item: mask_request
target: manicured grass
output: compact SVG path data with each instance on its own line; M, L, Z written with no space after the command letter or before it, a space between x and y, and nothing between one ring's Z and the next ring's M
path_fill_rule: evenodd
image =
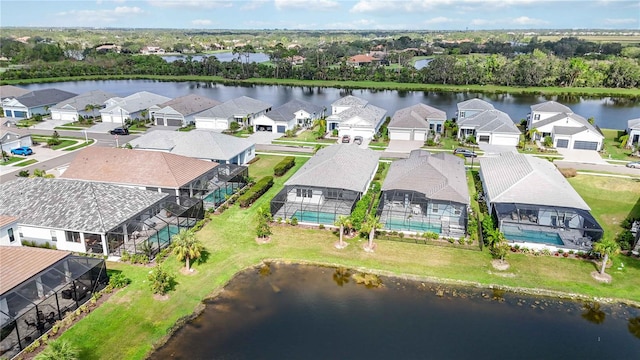
M624 134L624 131L612 129L601 129L604 136L605 136L604 143L604 150L602 154L601 154L604 159L625 160L629 161L638 160L638 157L631 157L631 149L627 149L623 147L620 147L620 143L618 140L619 137Z
M64 139L57 145L56 145L49 147L53 150L57 150L77 144L77 141L73 140Z
M30 159L23 162L20 162L13 165L14 166L18 167L22 167L30 165L39 162L35 159Z
M70 130L74 131L78 130L82 130L86 129L82 127L64 126L58 126L53 128L56 130Z
M24 158L20 157L10 156L7 161L0 161L0 166L8 165L24 160Z
M95 142L93 139L89 139L89 141L88 142L84 142L84 141L78 144L78 145L63 149L63 151L71 151L79 149L83 147L89 146Z
M613 276L612 284L599 284L589 274L597 268L593 262L557 257L536 257L520 254L510 254L507 258L511 266L507 277L490 267L490 253L443 247L377 240L376 253L367 253L361 248L365 241L358 238L346 240L351 244L345 249L337 250L333 246L338 237L333 231L274 225L270 244L258 245L255 240L256 212L259 206L264 206L282 187L284 182L301 167L306 159L297 157L295 167L282 177L274 178L275 185L250 208L242 210L236 205L211 220L197 235L209 253L206 262L193 265L197 272L191 275L182 275L178 271L183 265L171 257L163 265L176 275L177 284L168 301L153 301L146 277L151 268L130 265L109 263L108 267L122 272L134 282L61 336L82 350L82 359L143 359L152 351L152 346L163 338L178 319L188 316L198 307L202 299L217 292L240 270L269 259L337 265L368 271L376 271L392 274L465 281L486 286L493 284L516 287L541 288L598 297L622 298L640 301L640 261L622 256L614 257L614 267L607 271ZM594 207L604 204L607 208L601 212L594 212L599 221L611 221L610 212L623 217L633 207L629 198L639 199L640 184L618 179L608 184L600 183L600 178L578 176L570 180L583 196L597 189L595 196L584 198ZM282 157L261 155L259 160L250 165L250 176L257 178L272 174L274 166ZM624 270L616 270L621 262L625 262ZM605 197L601 197L604 192L610 193Z
M337 141L333 139L316 139L315 135L314 135L312 130L305 130L300 134L294 137L287 137L283 136L275 140L278 141L285 142L289 141L290 142L298 142L319 143L332 144Z

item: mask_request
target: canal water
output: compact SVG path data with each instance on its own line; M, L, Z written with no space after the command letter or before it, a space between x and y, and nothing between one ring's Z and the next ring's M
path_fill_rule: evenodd
M569 106L575 113L587 118L594 117L596 124L602 128L625 129L629 119L640 118L640 104L635 100L624 98L590 98L574 96L552 96L497 94L485 94L469 92L443 92L349 89L314 87L271 86L265 85L232 86L206 82L166 82L151 80L108 80L106 81L82 81L21 85L21 87L31 90L55 88L79 94L98 89L124 97L139 91L147 91L174 98L190 94L196 94L223 102L241 96L247 96L267 102L276 107L294 99L302 100L330 108L331 103L346 95L353 95L365 99L374 105L387 110L387 115L392 116L396 110L417 104L422 103L444 110L449 118L454 117L457 103L473 98L479 98L490 102L498 109L507 113L516 123L525 118L530 111L530 106L549 100L554 100Z
M525 296L486 289L467 288L383 278L381 288L368 288L333 268L273 264L265 268L246 270L233 279L219 296L207 302L203 313L175 333L169 341L152 355L153 359L496 359L637 359L640 352L640 310L619 305L597 305L550 298Z

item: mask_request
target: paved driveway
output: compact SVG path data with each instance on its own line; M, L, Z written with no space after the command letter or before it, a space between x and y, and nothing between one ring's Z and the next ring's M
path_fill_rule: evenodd
M252 134L246 139L257 144L271 144L272 140L274 140L283 136L284 134L269 132L263 131L259 131Z
M478 147L484 152L484 157L496 156L502 153L509 152L517 152L516 148L513 146L496 145L492 145L485 143L479 143Z
M49 130L54 130L55 128L56 127L65 125L73 122L74 121L64 120L53 120L49 119L35 124L31 126L32 129Z
M413 150L421 148L425 143L421 141L399 140L390 140L389 144L385 152L409 153Z
M559 154L561 154L566 162L584 163L591 164L602 164L604 165L609 164L602 158L597 151L589 150L578 150L558 148L557 150Z

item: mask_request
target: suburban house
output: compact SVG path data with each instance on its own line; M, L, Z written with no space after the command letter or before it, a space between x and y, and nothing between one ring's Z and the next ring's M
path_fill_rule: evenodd
M167 126L174 126L183 127L196 123L194 118L196 114L220 104L222 104L218 101L194 94L190 94L185 96L179 97L158 105L154 105L149 108L149 117L154 119L154 125Z
M626 131L629 137L627 144L628 147L636 146L636 147L640 146L640 118L628 120L627 127Z
M338 130L338 136L348 135L352 137L361 136L365 139L372 139L378 132L380 127L385 120L386 110L370 104L366 100L349 95L338 100L331 104L332 109L331 114L326 118L328 131Z
M294 218L303 223L333 225L340 215L349 216L353 210L356 203L367 191L378 167L379 153L375 151L347 144L336 144L321 149L311 158L284 184L284 188L272 199L269 210L275 219L290 219Z
M593 242L599 240L604 232L590 212L590 208L553 164L545 159L512 152L507 152L494 157L481 158L480 176L483 187L483 194L488 210L509 242L522 244L530 248L561 248L571 250L590 250Z
M604 137L600 130L583 117L574 113L570 108L554 101L549 101L531 106L531 111L527 118L527 129L530 130L536 129L535 140L542 140L547 136L551 138L554 147L559 148L594 150L598 151L602 149Z
M3 358L9 359L14 357L34 341L47 332L68 313L74 311L107 285L109 281L104 259L76 256L64 251L31 247L0 246L0 299L0 327L2 334L0 341L0 352Z
M141 53L144 55L157 54L161 54L159 55L165 54L165 49L162 48L158 46L146 46L141 49Z
M13 98L6 98L2 100L2 106L5 117L10 117L20 119L29 118L37 114L44 115L49 113L48 109L58 103L73 97L77 95L77 94L57 89L50 88L52 89L45 89L32 91L20 96Z
M0 125L0 152L5 151L8 155L11 150L19 147L28 146L32 146L33 142L30 134L24 133L20 130L7 130L4 126Z
M176 131L166 130L152 130L137 138L129 142L133 149L142 150L161 151L183 156L225 164L245 165L255 157L255 143L243 138L228 135L209 130Z
M2 100L6 98L15 98L26 94L30 91L19 87L18 87L10 85L1 85L0 88L0 100Z
M413 232L417 233L432 232L444 237L460 238L466 236L467 216L470 199L464 164L464 160L454 155L442 152L436 154L432 154L424 150L413 150L408 159L403 159L392 162L382 188L381 200L376 213L386 230Z
M357 67L369 65L370 65L374 62L379 60L371 56L364 54L357 54L359 55L352 56L347 59L346 63L349 65Z
M275 108L270 111L259 116L254 119L254 131L264 131L278 133L284 133L288 130L292 130L297 126L309 128L315 120L320 119L324 116L324 107L312 104L308 102L297 100L292 100L280 106Z
M108 93L101 90L94 90L63 101L50 108L51 116L51 120L58 120L77 121L79 116L88 117L86 116L94 117L98 114L97 111L105 107L105 103L107 100L116 96L115 94Z
M253 126L253 119L262 115L271 110L272 105L262 101L251 98L246 96L242 96L222 103L209 109L202 111L194 116L195 120L196 128L201 129L208 129L225 130L230 128L231 123L236 122L242 127Z
M5 215L0 215L0 246L22 246L21 241L18 232L18 218L16 217Z
M484 111L491 110L495 109L493 105L483 100L477 98L473 98L459 103L457 105L456 119L459 121L464 118L472 116Z
M141 92L135 93L124 98L116 97L110 99L106 101L106 107L100 111L102 122L109 122L124 125L127 119L149 119L149 109L155 105L164 103L170 100L170 98L160 95L144 91Z
M187 211L182 211L169 194L135 188L102 183L55 178L20 178L0 184L0 214L18 218L18 235L23 245L28 241L37 245L48 245L57 249L81 253L89 253L119 256L124 249L132 253L143 253L153 257L160 249L170 245L170 233L176 233L177 228L197 219Z
M447 116L445 112L422 103L398 110L392 117L387 127L390 140L405 140L426 141L431 130L437 133L442 133Z
M517 146L520 140L521 132L507 113L494 109L474 113L473 115L465 114L465 117L457 118L458 132L458 139L463 140L473 136L476 143L486 143L494 145Z

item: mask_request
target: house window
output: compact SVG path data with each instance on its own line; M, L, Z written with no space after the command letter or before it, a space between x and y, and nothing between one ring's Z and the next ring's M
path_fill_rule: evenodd
M50 233L52 242L56 242L57 240L57 232L54 230L50 230Z
M18 228L19 236L21 239L24 238L23 231L21 227Z
M439 204L433 204L432 207L432 212L434 213L438 213L439 211Z
M454 215L461 215L461 210L456 208L454 210Z
M296 197L302 197L302 189L298 189L300 188L296 189Z
M540 120L540 114L534 114L534 120Z
M10 243L15 241L15 237L13 231L12 227L11 229L10 227L7 231L9 239L9 241Z
M67 231L66 234L66 240L67 242L71 242L80 243L80 233L78 232Z
M460 111L459 114L459 118L463 118L465 117L465 113L464 111Z
M327 192L327 197L333 199L337 199L338 197L338 190L334 189L328 189Z

